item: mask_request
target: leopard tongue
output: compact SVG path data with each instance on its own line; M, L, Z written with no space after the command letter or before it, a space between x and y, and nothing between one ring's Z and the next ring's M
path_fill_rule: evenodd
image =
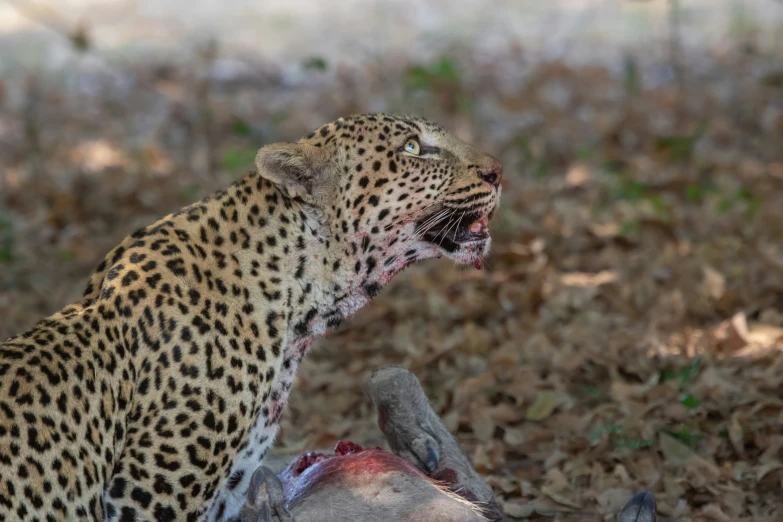
M472 233L480 233L483 229L488 227L488 217L483 215L480 219L470 224L469 228Z
M480 259L476 259L474 262L474 267L479 270L483 269L482 268L482 260Z

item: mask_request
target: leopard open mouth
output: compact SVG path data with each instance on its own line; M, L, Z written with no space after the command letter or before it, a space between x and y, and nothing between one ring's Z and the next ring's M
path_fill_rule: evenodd
M423 240L437 246L448 253L453 253L468 245L478 247L488 242L490 238L489 229L489 221L492 214L462 214L438 221L427 226L429 220L425 219L418 223L419 228L427 227L422 236Z

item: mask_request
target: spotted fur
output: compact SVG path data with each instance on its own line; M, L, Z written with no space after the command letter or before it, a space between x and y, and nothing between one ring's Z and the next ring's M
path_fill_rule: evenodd
M0 521L132 520L177 521L227 520L239 511L251 476L273 439L299 364L312 340L332 329L378 294L394 275L417 260L445 255L461 263L475 263L489 249L489 239L459 242L469 219L492 214L499 200L500 164L429 121L401 116L370 114L336 120L295 143L270 144L259 151L255 170L229 188L182 209L126 237L98 266L80 300L0 345ZM411 155L404 149L409 139L419 140L422 155Z

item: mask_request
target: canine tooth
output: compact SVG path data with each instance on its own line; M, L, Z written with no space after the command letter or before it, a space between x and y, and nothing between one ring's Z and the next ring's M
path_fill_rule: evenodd
M471 232L472 232L476 233L481 231L483 227L483 225L479 222L478 221L471 223L469 228Z

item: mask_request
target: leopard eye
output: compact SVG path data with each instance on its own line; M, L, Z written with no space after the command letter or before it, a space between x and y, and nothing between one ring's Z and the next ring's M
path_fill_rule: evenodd
M410 138L412 139L408 139L403 148L404 151L412 155L419 156L421 153L421 146L418 140L414 138Z

